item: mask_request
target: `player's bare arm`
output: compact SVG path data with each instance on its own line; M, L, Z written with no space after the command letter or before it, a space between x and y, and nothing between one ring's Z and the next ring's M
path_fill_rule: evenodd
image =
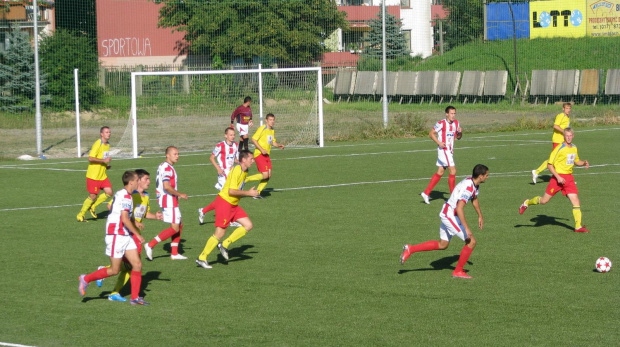
M465 216L464 209L465 205L466 205L464 201L460 200L459 200L456 207L455 211L462 224L465 229L467 236L468 239L472 237L472 233L467 223Z
M274 141L273 144L275 146L281 149L284 149L285 147L285 146Z
M107 164L109 164L111 160L111 157L108 157L104 159L100 159L95 157L89 156L89 158L88 158L90 163Z
M255 189L257 188L253 187L246 191L237 189L229 188L228 193L230 196L239 197L254 197L260 195L260 193Z
M553 125L553 129L563 134L564 133L564 129L562 129L559 125L555 124Z
M164 181L163 184L164 189L167 193L171 195L176 196L183 199L188 200L188 198L187 194L179 192L172 188L169 182L170 181Z
M262 153L260 154L267 155L267 151L262 148L258 143L258 141L253 138L252 137L252 142L256 148L257 149Z
M478 215L478 221L479 229L483 229L483 226L484 222L481 210L479 205L479 201L478 198L474 198L472 202L472 206L473 206Z
M445 143L439 141L437 137L437 133L434 128L430 130L429 136L440 148L444 148L448 147L445 145Z
M558 174L553 165L554 164L549 163L548 165L548 169L551 173L556 179L558 183L559 184L561 185L565 183L565 179Z
M144 239L140 233L140 232L133 224L128 211L122 211L121 214L121 220L126 227L134 234L137 235L137 236L141 243L144 243Z
M589 169L589 162L586 160L582 160L574 163L576 164L574 165L581 166L585 166L586 169Z
M222 175L224 174L224 170L219 166L215 158L215 155L211 154L210 159L211 162L214 167L216 168L218 175Z

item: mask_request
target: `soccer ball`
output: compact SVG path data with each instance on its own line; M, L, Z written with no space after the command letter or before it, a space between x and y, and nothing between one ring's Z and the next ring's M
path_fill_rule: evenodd
M606 257L601 257L596 260L596 271L600 272L601 273L605 273L610 271L612 266L612 262Z

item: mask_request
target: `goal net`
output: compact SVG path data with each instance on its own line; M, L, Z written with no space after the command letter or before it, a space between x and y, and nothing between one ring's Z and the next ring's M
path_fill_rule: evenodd
M323 146L322 80L320 67L259 69L191 71L131 72L131 113L125 132L115 150L115 156L137 157L143 154L162 153L167 146L175 145L181 152L211 150L216 143L224 140L224 129L230 125L230 117L234 109L242 103L246 95L252 98L253 126L250 130L250 137L263 122L266 115L272 112L276 117L275 125L277 141L288 146Z

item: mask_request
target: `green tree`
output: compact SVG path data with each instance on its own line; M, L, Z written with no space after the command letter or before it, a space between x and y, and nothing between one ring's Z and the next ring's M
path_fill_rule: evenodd
M71 31L77 31L86 34L92 41L96 48L97 33L96 26L96 0L57 0L54 4L55 10L55 18L56 28Z
M483 16L483 2L479 0L446 0L443 5L447 8L449 14L447 18L447 22L445 26L446 34L444 39L448 49L482 38L484 29Z
M225 62L230 62L238 57L248 61L255 57L272 57L281 62L290 62L307 63L317 58L325 51L322 43L332 31L338 28L346 28L345 14L337 9L335 2L328 0L247 0L243 1L232 0L207 1L203 0L152 0L165 5L160 10L159 27L170 28L185 33L184 39L189 45L180 50L180 54L188 53L210 57L219 56Z
M402 25L396 18L396 17L388 13L385 18L386 38L386 58L390 59L399 57L408 56L411 50L407 47L407 43L401 29ZM365 57L370 58L382 58L382 44L383 40L382 33L382 15L383 11L379 11L378 18L373 19L369 24L371 29L369 33L367 41L368 45L365 47L364 52Z
M40 47L40 54L41 70L45 72L48 79L48 91L51 97L50 104L55 108L65 110L73 110L75 99L73 86L74 72L75 67L79 70L80 105L86 109L99 102L104 90L98 86L98 73L99 67L97 51L90 38L85 34L73 31L57 30L54 34L43 38Z
M30 43L28 34L16 28L12 30L8 37L9 48L5 51L0 51L0 110L15 112L31 110L33 104L35 88L34 53Z

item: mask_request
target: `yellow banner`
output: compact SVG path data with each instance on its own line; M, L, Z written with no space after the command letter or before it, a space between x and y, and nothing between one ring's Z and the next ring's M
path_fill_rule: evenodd
M551 1L532 1L529 3L530 9L530 38L540 38L563 37L577 38L586 36L586 10L587 8L585 0L555 0Z
M590 36L620 36L620 0L613 1L601 0L587 0L587 19L586 23L587 33Z

